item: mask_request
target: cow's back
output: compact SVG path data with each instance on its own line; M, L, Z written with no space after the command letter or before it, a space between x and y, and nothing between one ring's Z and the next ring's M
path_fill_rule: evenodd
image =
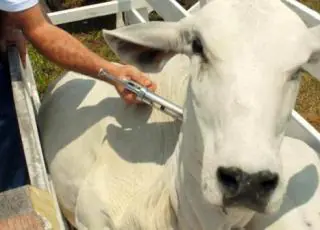
M161 172L162 167L174 150L180 127L180 122L174 120L170 117L156 110L152 110L146 106L128 106L118 95L113 86L73 72L68 72L51 84L43 98L38 120L43 149L55 186L58 198L65 209L73 212L77 201L79 189L86 179L107 181L107 184L99 186L109 186L111 193L120 190L117 195L120 199L123 193L129 195L148 183L148 180L152 181ZM186 57L178 55L169 63L161 73L151 76L158 85L157 93L181 105L184 99L184 94L186 87L188 66ZM104 178L92 179L98 171Z

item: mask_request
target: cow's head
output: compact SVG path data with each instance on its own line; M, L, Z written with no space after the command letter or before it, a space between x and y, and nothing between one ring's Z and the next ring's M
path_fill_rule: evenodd
M189 126L194 128L183 136L193 143L191 139L201 137L203 148L191 149L187 155L194 159L192 165L186 165L183 169L192 171L196 168L201 172L198 180L202 185L201 190L205 199L212 204L228 206L239 206L262 212L270 212L278 209L282 201L285 186L279 154L279 148L297 96L300 76L299 70L306 65L310 68L319 62L320 40L319 28L307 28L300 18L280 1L264 0L216 0L207 4L197 13L178 22L152 22L125 27L110 31L103 31L104 37L110 46L122 60L137 67L146 72L159 72L172 56L179 53L189 56L191 61L189 89L185 106L185 115L184 126Z

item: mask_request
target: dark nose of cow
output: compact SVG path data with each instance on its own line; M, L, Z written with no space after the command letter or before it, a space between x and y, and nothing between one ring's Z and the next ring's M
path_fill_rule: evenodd
M273 173L269 171L260 171L256 173L251 174L247 173L236 167L219 167L217 171L217 175L218 181L222 188L224 199L225 205L239 205L248 207L257 211L263 211L267 203L270 196L276 188L278 184L279 179L279 175L277 173Z

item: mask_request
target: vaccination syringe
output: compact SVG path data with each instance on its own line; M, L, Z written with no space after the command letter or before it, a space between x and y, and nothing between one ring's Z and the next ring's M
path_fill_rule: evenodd
M120 79L116 77L113 76L105 70L104 69L100 69L99 74L98 73L99 78L105 78L112 82L119 83L123 85L126 89L132 92L136 95L137 99L163 112L171 116L180 120L184 119L183 118L183 109L179 106L172 102L171 102L164 98L152 92L145 87L144 87L137 83L133 81L125 79Z

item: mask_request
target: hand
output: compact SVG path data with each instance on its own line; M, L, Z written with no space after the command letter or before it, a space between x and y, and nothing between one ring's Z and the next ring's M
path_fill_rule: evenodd
M156 84L151 81L147 76L147 75L138 70L136 67L129 65L123 65L116 63L115 64L116 68L109 72L114 75L112 76L118 77L122 79L126 79L134 81L143 86L147 87L150 91L154 92L156 89ZM143 103L136 99L136 95L126 89L121 85L115 85L115 87L119 94L125 101L128 104L136 104Z
M24 37L22 32L19 30L10 28L5 31L4 36L2 39L4 43L3 45L5 46L12 45L16 45L24 68L26 67L26 62L27 46L26 41Z

